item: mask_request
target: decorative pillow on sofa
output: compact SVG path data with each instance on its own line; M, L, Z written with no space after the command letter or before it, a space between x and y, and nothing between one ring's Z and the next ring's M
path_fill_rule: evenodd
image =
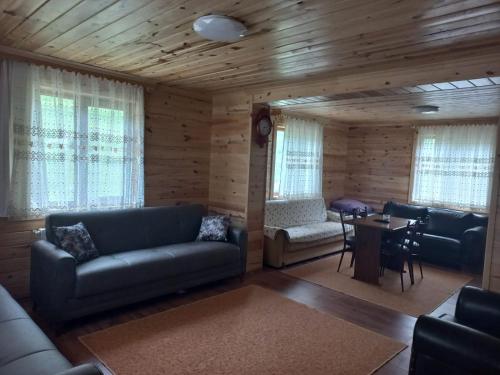
M229 225L229 217L225 216L218 216L207 216L203 217L200 229L198 236L196 240L199 241L228 241L227 236Z
M351 213L355 210L362 211L367 207L369 213L373 212L372 207L360 201L352 199L343 198L332 202L330 206L331 210L336 211L341 211Z
M99 257L99 253L94 244L88 232L83 223L80 222L72 226L58 227L54 228L54 233L58 241L61 248L73 256L76 260L77 264L79 264L93 259Z

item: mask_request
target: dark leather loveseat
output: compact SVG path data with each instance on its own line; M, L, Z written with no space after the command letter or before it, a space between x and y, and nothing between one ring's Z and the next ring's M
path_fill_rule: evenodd
M229 227L228 242L217 242L195 241L206 209L201 204L172 207L157 207L82 213L59 213L46 216L46 228L47 240L36 241L32 247L31 270L31 296L37 312L53 321L64 321L101 311L196 286L205 283L244 274L246 267L247 234L243 228ZM101 255L97 258L78 265L70 254L55 246L53 227L73 225L79 222L84 224Z
M432 263L466 269L476 272L481 272L483 264L488 220L488 216L447 209L426 207L399 203L390 201L385 204L383 213L388 213L394 216L412 219L420 218L427 221L425 232L421 241L421 255L423 260Z
M101 375L100 371L93 364L85 364L73 367L56 348L52 343L21 307L1 285L0 288L0 375Z
M487 375L500 374L500 295L489 291L467 286L462 289L459 295L454 316L446 315L436 317L424 315L418 318L414 331L409 375L440 375L444 374L463 375Z

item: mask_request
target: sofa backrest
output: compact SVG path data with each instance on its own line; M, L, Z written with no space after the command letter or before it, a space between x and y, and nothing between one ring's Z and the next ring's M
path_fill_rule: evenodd
M470 227L472 214L461 211L441 208L428 208L428 223L426 228L426 232L432 234L460 239L464 231Z
M325 203L323 198L313 198L311 199L289 200L272 200L266 201L265 210L265 225L271 227L286 228L314 223L325 222L327 218Z
M472 213L471 216L471 220L470 227L476 227L480 226L487 227L488 225L488 216L489 215Z
M412 219L422 218L422 219L426 217L428 213L428 209L426 207L414 205L398 203L397 202L389 201L384 205L383 212L398 217Z
M110 254L120 252L178 243L194 241L198 234L202 217L206 213L203 205L185 205L187 206L153 207L104 211L50 214L46 218L46 229L47 239L52 243L57 244L53 229L56 227L73 225L79 222L84 224L97 248L101 254Z

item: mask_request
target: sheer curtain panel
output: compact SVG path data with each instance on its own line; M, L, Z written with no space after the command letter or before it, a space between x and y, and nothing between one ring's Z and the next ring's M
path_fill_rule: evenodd
M419 128L415 150L412 201L416 203L434 206L484 212L488 210L493 174L496 148L497 130L497 125L467 125L465 126L425 126Z
M318 122L283 115L283 118L285 130L282 148L282 152L278 154L280 160L276 159L277 167L275 169L281 172L274 177L279 180L275 184L275 188L278 193L279 198L290 199L298 199L305 198L322 197L322 180L323 140L323 127Z
M143 162L144 124L143 89L139 86L72 72L24 63L14 62L10 74L11 87L9 91L10 107L9 120L11 124L11 166L9 185L7 216L15 218L37 218L54 211L69 210L83 211L143 206L144 196L144 171Z

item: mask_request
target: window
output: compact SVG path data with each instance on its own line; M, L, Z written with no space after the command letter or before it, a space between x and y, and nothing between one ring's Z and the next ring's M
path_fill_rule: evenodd
M12 116L13 120L12 172L7 213L10 218L38 218L55 211L66 210L84 211L88 210L122 208L142 206L144 198L144 177L143 154L144 125L143 92L142 87L65 71L22 63L18 63L18 68L23 74L13 74L12 79L18 93L10 92L13 105Z
M274 122L278 124L275 139L273 174L273 199L296 199L318 197L322 197L322 176L323 130L321 125L313 121L282 115Z
M412 194L411 200L415 203L433 206L484 212L488 210L490 192L492 183L495 156L497 127L493 125L469 125L467 126L436 126L419 128L415 149Z

